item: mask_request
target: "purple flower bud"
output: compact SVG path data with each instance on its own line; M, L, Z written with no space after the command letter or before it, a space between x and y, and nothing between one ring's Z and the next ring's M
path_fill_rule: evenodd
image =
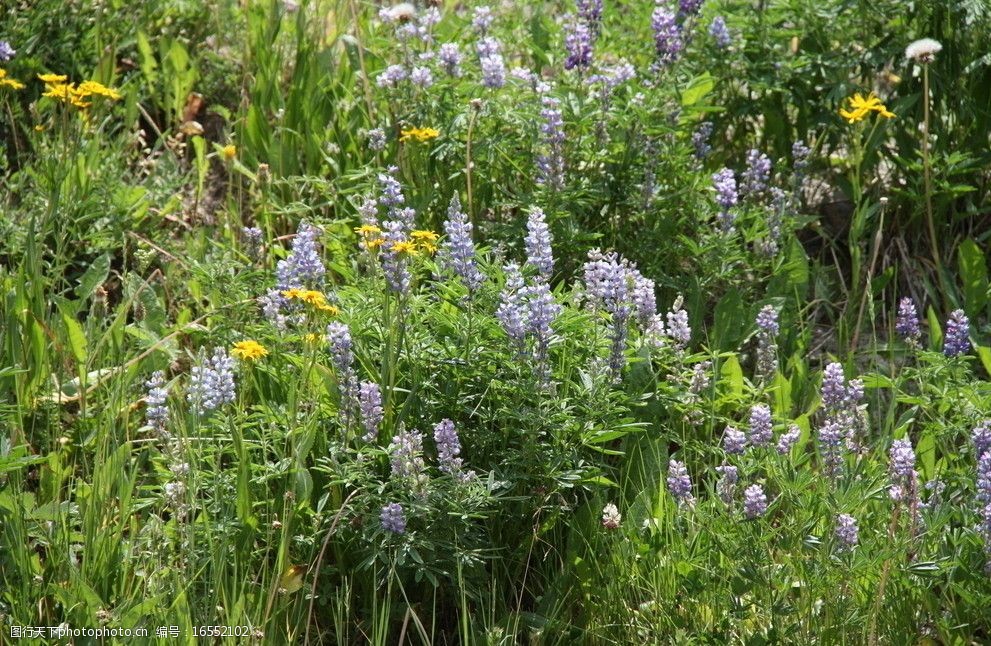
M277 286L279 290L288 290L294 288L322 288L325 269L318 249L317 240L319 230L303 220L299 226L298 231L292 243L292 249L287 258L278 262L276 269Z
M779 438L776 449L779 454L784 455L788 454L801 437L801 430L797 425L793 424L789 426L788 431Z
M401 505L397 503L390 503L381 508L380 519L382 528L386 531L398 534L404 534L406 529L406 524L404 511Z
M538 174L537 183L556 191L563 190L565 183L565 166L563 152L563 148L565 140L564 123L559 99L544 95L541 100L542 105L540 130L541 138L541 151L536 157L536 163Z
M747 159L747 168L741 175L741 181L740 192L747 197L758 195L762 193L767 187L770 176L772 166L771 161L768 156L757 150L753 149L748 152Z
M13 58L16 52L11 46L9 42L7 41L0 40L0 62L6 62Z
M991 419L983 421L972 430L972 439L975 449L975 455L979 458L991 450Z
M164 373L156 370L145 383L147 394L145 398L146 408L146 424L159 433L163 432L168 422L169 414L167 405L168 391L165 386Z
M199 364L191 369L187 395L187 399L197 413L208 412L235 401L234 360L229 357L225 349L217 347L210 358L206 358L205 353L201 350Z
M724 431L723 443L726 454L731 454L742 455L745 451L747 443L747 438L746 434L729 425Z
M898 310L898 314L895 327L897 334L902 338L910 343L917 343L921 334L919 319L916 308L911 298L905 297L900 300Z
M717 482L716 489L719 496L726 505L732 504L735 495L736 487L739 478L737 466L725 464L720 466L716 467L716 471L720 474L720 478Z
M765 515L767 508L767 498L763 488L760 484L753 484L745 489L744 494L744 514L747 519L753 519Z
M544 280L550 280L553 271L552 238L544 212L539 207L534 207L531 211L527 224L528 235L524 238L527 255L527 263L535 268Z
M390 65L380 74L376 80L378 87L387 88L395 88L409 76L404 67L400 65Z
M667 487L672 496L677 500L679 504L691 504L695 501L692 495L692 484L685 465L677 460L671 459L669 462L669 469L667 479Z
M361 420L365 433L362 439L366 442L373 443L377 440L380 425L384 416L380 387L375 382L361 382L359 390L359 408L361 416Z
M712 122L705 121L701 123L692 135L692 144L695 150L694 156L698 160L704 159L711 151L711 147L709 140L713 132L714 127Z
M445 43L439 49L438 58L445 73L449 76L455 78L460 78L462 72L461 68L462 56L457 43Z
M654 34L655 48L657 56L657 61L660 66L668 66L678 59L683 48L683 42L680 29L677 24L675 14L659 5L652 14L652 27Z
M444 419L434 427L434 437L437 448L439 467L442 472L455 475L461 472L462 460L459 456L461 451L460 441L453 423L450 419Z
M755 447L765 446L770 442L773 437L773 423L770 409L767 405L759 404L752 407L749 420L748 439L750 444Z
M850 550L858 544L858 539L859 529L855 518L847 514L841 514L837 516L836 523L835 534L842 550Z
M594 34L589 25L580 19L569 17L564 26L565 40L565 47L567 54L564 64L565 69L569 70L577 68L581 70L590 67L592 63Z
M433 83L433 78L431 70L427 67L423 66L418 66L413 69L410 74L410 82L416 86L425 89L430 87Z
M475 249L472 238L472 225L461 208L459 197L455 193L447 211L447 219L443 225L446 237L442 244L440 260L447 268L460 278L469 292L473 292L479 288L486 278L479 269L475 260Z
M477 33L484 35L491 26L494 18L492 14L492 9L488 6L480 6L475 8L472 24Z
M716 16L712 21L709 28L709 34L715 41L718 48L724 49L729 47L732 42L732 38L723 16Z
M965 354L969 352L972 346L969 337L969 320L963 310L958 309L952 312L946 325L946 329L944 343L944 355L948 357L953 357Z
M716 201L720 209L717 218L724 233L733 232L736 215L730 210L738 203L737 185L733 171L728 168L724 168L711 176L716 193Z

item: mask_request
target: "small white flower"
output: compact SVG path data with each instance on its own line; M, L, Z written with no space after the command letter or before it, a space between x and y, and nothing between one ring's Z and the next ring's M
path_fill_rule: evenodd
M615 529L619 527L622 518L615 504L611 503L605 505L602 515L602 525L609 529Z
M913 42L906 48L905 53L906 58L917 62L921 64L927 64L933 62L935 55L942 50L942 45L936 40L929 38L923 38Z

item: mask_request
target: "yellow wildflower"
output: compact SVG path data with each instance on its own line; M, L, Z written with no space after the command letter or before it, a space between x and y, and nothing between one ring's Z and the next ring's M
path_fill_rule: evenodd
M419 142L426 142L439 136L439 131L433 128L426 127L422 128L414 128L402 130L400 140L402 142L408 141L410 138L415 139Z
M887 110L883 103L871 92L866 98L860 93L855 93L852 97L848 98L849 109L840 109L839 114L852 124L863 119L872 112L876 112L886 118L891 118L897 115Z
M67 79L67 75L62 75L52 74L42 74L38 75L39 80L40 80L47 84L57 84L64 83Z
M304 341L308 343L315 344L320 343L324 336L319 334L313 333L309 333L304 336Z
M431 242L435 241L439 239L439 235L437 233L427 230L416 230L411 233L411 237L415 240L419 242L427 241Z
M364 244L367 249L372 250L382 246L385 242L384 238L380 237L364 241Z
M236 146L232 144L228 144L222 148L222 153L225 160L229 161L234 159L237 154L237 150Z
M323 293L313 290L306 290L301 293L298 298L305 303L316 307L320 307L326 305L326 298Z
M109 88L96 81L89 80L80 84L77 90L78 95L82 97L92 96L92 95L105 97L114 100L122 99L122 95L113 88Z
M300 298L300 296L304 291L297 288L292 288L288 290L284 290L281 292L282 296L288 299Z
M340 310L335 306L324 303L319 305L316 305L316 309L332 316L337 316L340 314Z
M418 253L416 244L408 241L394 242L389 249L396 253L405 253L409 255L417 255Z
M231 352L231 355L239 359L249 361L254 361L264 357L268 354L268 350L256 341L252 340L247 340L235 343Z
M0 68L0 88L5 87L10 87L15 90L19 90L24 88L26 86L24 84L12 78L8 78L6 70Z
M368 236L376 234L381 232L381 228L374 225L366 224L359 227L354 228L354 232L360 235L364 236Z

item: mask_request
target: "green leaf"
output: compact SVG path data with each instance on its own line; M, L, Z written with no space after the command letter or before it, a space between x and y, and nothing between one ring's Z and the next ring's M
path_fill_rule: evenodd
M971 316L976 316L984 309L988 302L988 274L987 261L981 249L973 239L968 238L959 245L957 258L961 279L963 283L964 299L966 312Z
M746 325L746 317L744 317L744 309L739 290L732 290L722 297L715 307L713 337L714 345L721 350L727 350L737 347L742 339L743 332Z
M916 453L921 463L924 479L927 481L933 478L935 474L935 435L932 430L927 429L920 438L916 449Z
M742 396L744 384L742 369L736 355L730 355L722 364L720 369L721 381L727 384L731 393L737 397Z
M978 356L987 373L991 376L991 348L984 346L978 346L976 349Z
M102 285L106 280L109 274L110 266L110 256L105 253L93 261L81 277L75 291L76 295L80 299L86 299L90 297L99 285Z
M87 357L87 341L81 325L74 318L63 313L62 317L67 333L70 348L78 364L85 364Z
M927 310L927 318L929 326L930 347L937 349L941 349L943 336L940 322L934 309L930 306Z
M681 103L683 107L693 106L714 89L715 85L715 79L707 72L690 81L688 86L682 93Z

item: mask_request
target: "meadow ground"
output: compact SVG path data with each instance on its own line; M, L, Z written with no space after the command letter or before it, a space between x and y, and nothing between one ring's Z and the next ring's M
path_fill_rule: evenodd
M10 1L0 10L0 643L517 644L741 643L976 644L991 641L991 300L987 247L991 234L991 7L981 0L914 2L887 0L438 1L392 4L361 0Z

